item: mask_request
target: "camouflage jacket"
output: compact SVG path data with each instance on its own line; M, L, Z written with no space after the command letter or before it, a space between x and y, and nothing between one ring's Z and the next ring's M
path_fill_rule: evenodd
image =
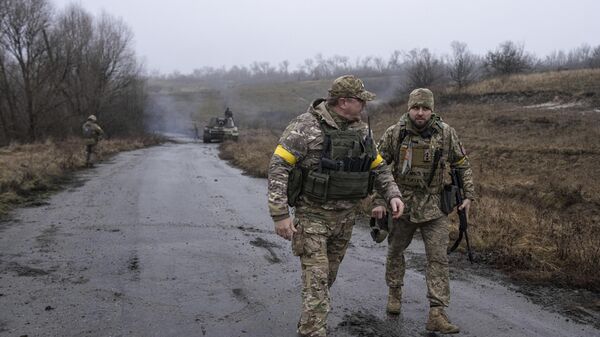
M410 217L410 221L419 223L435 219L445 215L440 209L441 205L440 197L448 167L458 169L463 179L465 197L474 200L475 196L472 172L469 161L454 129L447 124L437 115L433 113L425 132L416 130L407 113L402 115L398 123L388 128L378 143L378 149L383 158L390 164L396 182L401 190L405 207L404 214ZM376 197L375 205L383 205L384 201Z
M86 145L96 145L100 139L102 139L104 132L101 127L97 124L91 121L87 121L83 124L82 129L85 140Z
M304 169L311 169L317 166L322 154L324 138L320 123L320 119L329 126L333 128L339 129L341 124L349 129L361 130L366 138L368 131L367 125L363 121L350 122L330 112L324 99L318 99L309 106L308 111L294 119L287 127L279 140L278 146L271 159L268 174L268 202L270 214L275 221L289 217L287 194L287 186L289 173L295 164ZM378 154L373 171L375 175L375 189L388 201L393 198L401 196L388 166ZM336 211L349 210L357 206L359 200L330 200L324 203L317 203L301 195L296 205L296 210L315 210L319 213L326 213L326 211Z

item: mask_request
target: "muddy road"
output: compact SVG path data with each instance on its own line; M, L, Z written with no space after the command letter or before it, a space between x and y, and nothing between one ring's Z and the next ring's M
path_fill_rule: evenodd
M40 205L15 211L9 220L0 223L0 336L294 336L300 306L298 261L290 252L289 243L274 234L266 206L266 180L246 177L217 157L217 144L184 143L167 145L120 154L110 161L78 174L72 184ZM357 226L347 255L332 291L333 308L329 321L330 336L429 336L424 329L427 314L426 289L421 265L416 262L407 273L403 316L389 319L384 312L386 293L384 277L385 246L372 243L365 226ZM464 272L452 267L452 303L449 314L467 336L599 336L600 332L591 325L581 324L529 301L525 296L494 280ZM422 260L422 248L417 240L411 247L410 261Z

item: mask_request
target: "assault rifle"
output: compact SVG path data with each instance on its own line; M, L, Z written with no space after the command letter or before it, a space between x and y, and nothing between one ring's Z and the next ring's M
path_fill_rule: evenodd
M468 224L467 219L467 215L464 209L462 211L458 208L463 202L463 184L462 177L458 173L458 169L451 169L450 175L452 182L453 189L451 190L455 191L454 195L456 202L456 206L459 219L459 236L453 245L448 251L448 254L452 253L458 246L462 240L464 235L467 247L468 258L471 263L473 263L473 257L471 249L467 230Z

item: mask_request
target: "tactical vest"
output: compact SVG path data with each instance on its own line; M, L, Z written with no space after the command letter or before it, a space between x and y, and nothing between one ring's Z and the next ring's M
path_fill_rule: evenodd
M434 121L428 129L418 134L408 130L402 121L397 129L399 143L394 160L396 164L394 168L395 172L396 183L400 186L402 190L406 189L411 190L425 190L432 194L440 193L443 185L443 176L449 150L449 139L439 121Z
M324 139L321 157L316 166L302 171L302 194L311 200L322 202L330 200L356 200L364 198L372 192L374 179L374 175L371 171L371 163L376 159L377 151L374 143L370 135L365 138L359 129L341 130L332 128L321 120L320 124Z

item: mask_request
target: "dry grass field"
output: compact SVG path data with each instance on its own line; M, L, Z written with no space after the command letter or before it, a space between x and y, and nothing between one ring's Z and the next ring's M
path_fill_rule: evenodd
M66 179L70 173L85 166L85 146L82 139L74 138L58 142L49 140L43 143L26 144L22 145L16 144L0 148L0 215L6 214L12 207L35 200L45 193L58 189L62 181ZM131 150L157 144L163 140L159 137L153 136L125 139L110 139L101 141L97 148L99 161L118 152Z
M450 88L440 88L436 103L436 109L443 119L456 129L469 154L473 166L478 197L470 217L470 237L479 260L501 267L515 277L529 281L579 287L600 291L600 275L596 272L600 262L600 124L600 71L583 70L577 71L513 76L508 78L477 83L459 93ZM270 156L282 129L244 130L239 143L225 143L221 145L222 157L245 169L250 174L265 177ZM377 138L406 111L404 99L400 97L388 104L382 104L372 112L373 129ZM456 226L451 235L457 237Z

